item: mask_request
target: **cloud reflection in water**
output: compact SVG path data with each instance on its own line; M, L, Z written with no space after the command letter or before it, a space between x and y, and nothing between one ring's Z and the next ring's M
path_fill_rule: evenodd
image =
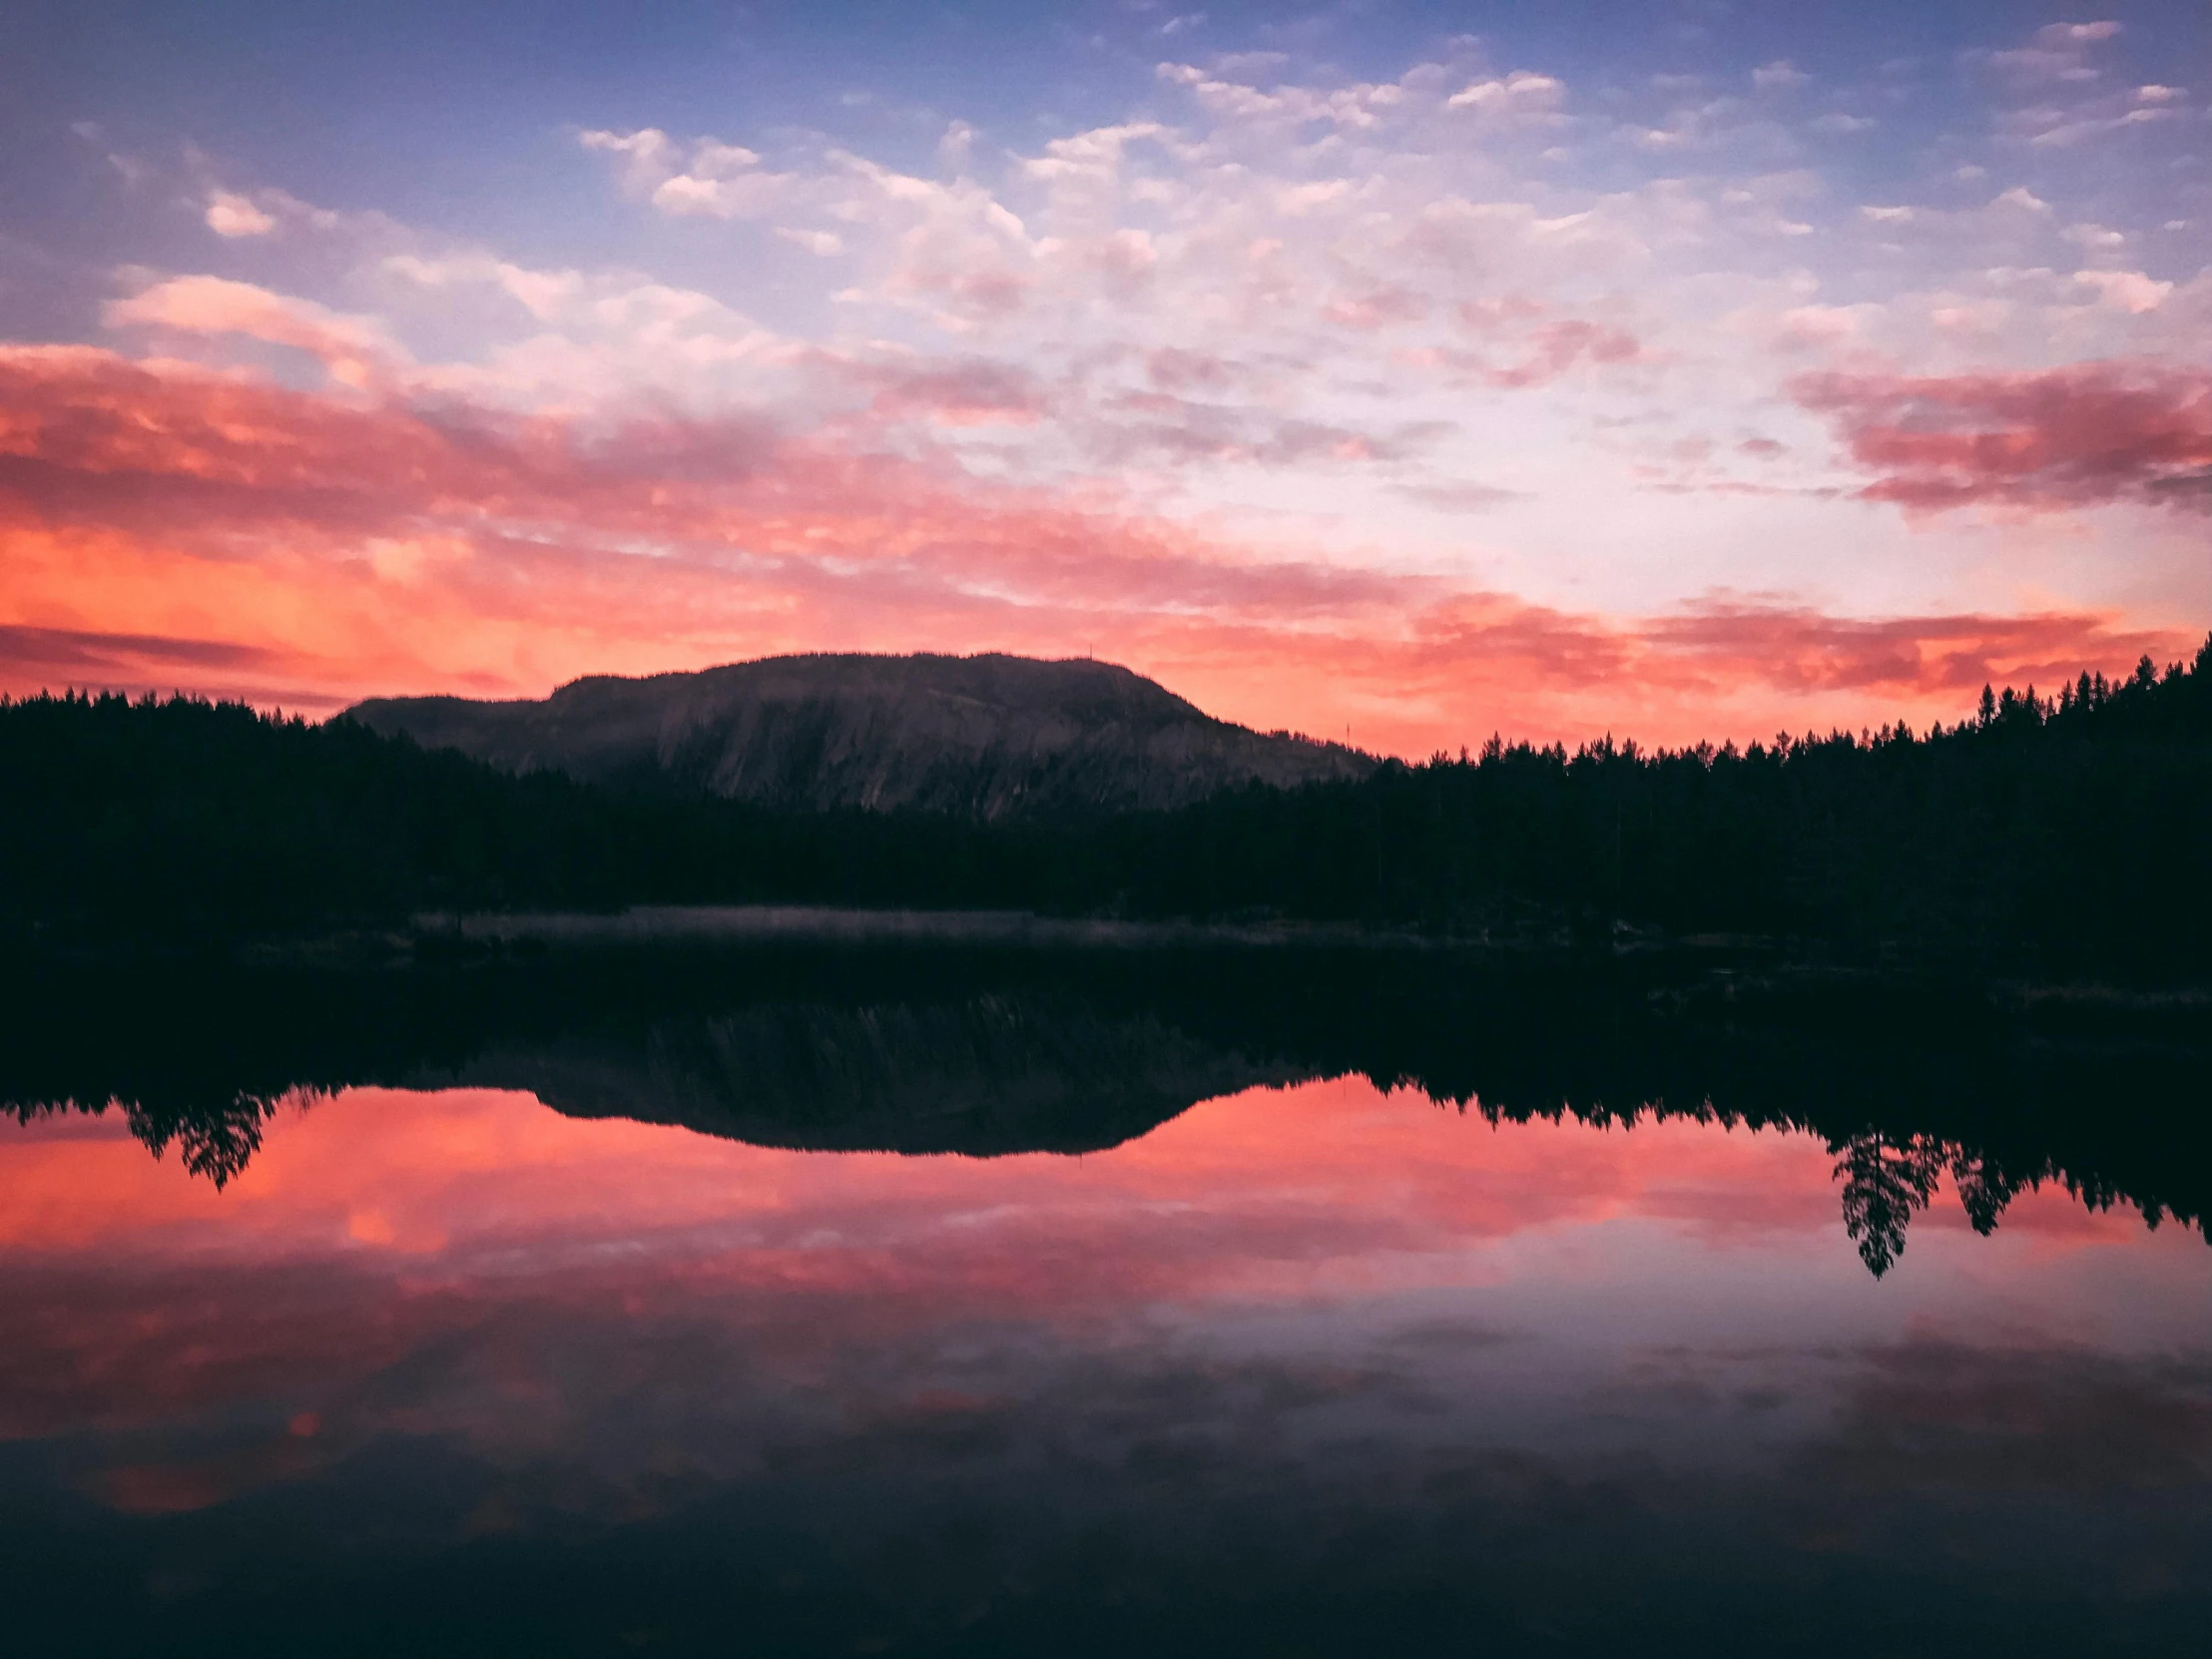
M516 1092L353 1089L275 1116L259 1154L224 1190L146 1155L114 1119L37 1119L0 1142L0 1376L8 1535L44 1537L37 1603L59 1612L94 1569L56 1539L72 1536L134 1585L101 1614L145 1629L266 1631L346 1608L365 1644L434 1608L449 1633L496 1616L593 1648L641 1631L681 1650L742 1618L783 1648L985 1649L1159 1641L1329 1647L1386 1616L1418 1652L1481 1620L1510 1645L1600 1646L1633 1629L1688 1641L1720 1620L1827 1612L1817 1649L1863 1629L1856 1587L1877 1583L1935 1623L2019 1620L2023 1589L2088 1630L2123 1596L2137 1625L2164 1630L2212 1533L2212 1368L2200 1322L2212 1266L2198 1237L2044 1191L2015 1198L1994 1238L1973 1238L1962 1207L1937 1205L1899 1271L1877 1284L1838 1234L1833 1154L1816 1137L1671 1120L1606 1131L1570 1121L1495 1125L1349 1078L1227 1096L1106 1153L975 1158L786 1152L621 1120L571 1120Z

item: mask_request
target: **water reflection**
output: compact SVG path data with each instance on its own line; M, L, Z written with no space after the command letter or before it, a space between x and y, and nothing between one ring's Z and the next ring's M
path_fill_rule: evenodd
M911 1079L894 1073L869 1076L830 1121L766 1087L760 1097L731 1096L728 1069L707 1078L657 1064L641 1077L558 1053L497 1053L465 1069L468 1080L522 1089L566 1116L662 1123L760 1146L990 1156L1035 1149L1071 1153L1111 1149L1218 1092L1205 1081L1268 1076L1277 1083L1296 1080L1290 1069L1251 1066L1232 1056L1209 1056L1188 1068L1143 1074L1133 1092L1075 1090L1073 1078L1022 1076L1021 1083L1041 1086L1042 1102L1021 1088L1011 1101L977 1077ZM1926 1135L1898 1139L1871 1129L1831 1145L1844 1227L1870 1273L1882 1278L1904 1254L1911 1219L1929 1207L1947 1174L1973 1231L1987 1237L2015 1198L2050 1181L2093 1209L2133 1203L2153 1231L2165 1218L2164 1207L2084 1182L2048 1160L2025 1176L2009 1173L1979 1149ZM286 1102L302 1109L321 1096L314 1090L279 1096L236 1095L228 1105L152 1112L134 1101L109 1103L157 1160L175 1145L182 1168L221 1189L242 1172L263 1144L264 1128ZM73 1109L70 1102L14 1105L16 1121L26 1125ZM733 1061L727 1024L698 1033L718 1061ZM1618 1119L1571 1110L1582 1123L1667 1121L1664 1107ZM1471 1108L1493 1125L1531 1120L1476 1102ZM987 1025L1009 1016L1004 1007L955 1010ZM1707 1110L1689 1114L1701 1122L1742 1123ZM676 1044L656 1032L656 1061ZM777 1020L789 1035L789 1010ZM884 1023L903 1023L895 1009Z
M1224 967L929 963L836 968L787 959L758 968L561 984L552 968L394 1003L380 984L346 985L343 1008L271 994L250 1042L183 1007L160 1042L14 1044L9 1063L54 1101L136 1092L133 1112L33 1109L0 1139L0 1588L36 1651L1055 1652L1897 1652L2154 1646L2180 1652L2201 1632L2212 1521L2212 1255L2191 1227L2146 1227L2199 1192L2185 1113L2145 1122L2085 1079L2164 1061L2044 1050L2008 1069L1999 1045L1834 1060L1796 1095L1776 1091L1796 1039L1637 1025L1646 997L1496 1005L1494 986L1424 988L1376 963L1228 984Z
M1739 998L1684 1014L1681 988L1627 976L1549 978L1392 953L1032 953L787 950L726 956L650 953L519 964L479 973L239 977L88 988L47 1002L18 994L0 1060L0 1098L17 1117L116 1108L149 1149L222 1186L250 1163L278 1100L358 1083L524 1089L563 1115L669 1124L758 1146L976 1155L1101 1152L1148 1133L1198 1102L1250 1087L1354 1073L1497 1123L1566 1118L1619 1127L1674 1118L1813 1132L1833 1152L1844 1230L1876 1278L1890 1271L1946 1176L1978 1233L1992 1233L2016 1195L2053 1182L2092 1208L2134 1207L2154 1229L2170 1216L2199 1227L2212 1195L2212 1138L2198 1041L2054 1043L1955 1004L1914 1008L1918 1024L1830 989L1822 1003L1747 1027Z

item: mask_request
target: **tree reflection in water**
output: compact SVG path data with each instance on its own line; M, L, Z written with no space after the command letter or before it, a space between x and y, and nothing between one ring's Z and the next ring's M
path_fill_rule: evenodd
M1825 1003L1749 1028L1732 993L1725 1021L1681 1014L1682 996L1643 980L1450 970L1435 954L1369 952L1003 953L914 950L752 953L704 961L677 953L380 974L148 976L135 984L23 985L0 1001L0 1098L16 1118L116 1108L157 1158L175 1146L186 1170L222 1188L249 1167L276 1110L353 1084L524 1089L567 1116L635 1118L764 1146L918 1153L1096 1152L1138 1138L1201 1101L1251 1087L1357 1073L1502 1124L1549 1117L1620 1127L1677 1117L1817 1134L1834 1154L1844 1227L1873 1276L1888 1275L1947 1174L1974 1231L1988 1236L2016 1195L2051 1182L2094 1210L2129 1204L2151 1224L2202 1221L2212 1184L2198 1045L2030 1046L1953 1001L1905 1046L1863 1037L1897 1022Z
M226 1108L151 1110L139 1102L115 1102L125 1113L133 1135L159 1160L174 1142L185 1170L210 1180L219 1191L243 1172L262 1147L265 1127L289 1097L303 1100L304 1096L260 1096L241 1092Z
M2049 1182L2063 1186L2078 1202L2098 1211L2129 1200L2127 1194L2048 1164L2024 1176L2007 1170L1980 1150L1926 1135L1896 1137L1869 1130L1831 1148L1837 1155L1835 1173L1841 1185L1845 1227L1873 1276L1881 1279L1902 1257L1912 1216L1930 1206L1944 1175L1949 1174L1973 1231L1985 1237L1993 1233L2005 1209L2015 1197ZM2154 1200L2139 1204L2147 1227L2155 1230L2165 1218L2165 1208Z
M1842 1204L1846 1232L1858 1245L1862 1258L1875 1278L1882 1278L1903 1254L1912 1214L1928 1207L1946 1167L1970 1168L1977 1162L1971 1153L1920 1135L1899 1145L1874 1132L1846 1141L1835 1169L1842 1186ZM1978 1232L1990 1233L2003 1206L2002 1200L1973 1218Z

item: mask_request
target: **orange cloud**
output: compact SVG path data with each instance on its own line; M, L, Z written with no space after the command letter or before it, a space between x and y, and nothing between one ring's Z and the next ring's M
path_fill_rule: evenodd
M697 419L663 411L521 415L443 396L301 391L255 378L76 347L0 349L0 690L72 685L212 691L315 710L381 690L536 694L583 672L652 672L797 649L1094 652L1131 663L1229 718L1324 733L1409 755L1505 733L1572 740L1609 730L1663 743L1956 714L1981 679L2057 677L2180 653L2190 642L2092 613L1858 619L1738 602L1637 619L1561 611L1449 581L1240 545L1133 507L1111 490L983 481L925 442L894 451L872 425L797 433L760 414ZM877 391L957 422L1031 407L1036 388L977 369L884 382ZM1353 434L1289 426L1266 441L1327 446Z

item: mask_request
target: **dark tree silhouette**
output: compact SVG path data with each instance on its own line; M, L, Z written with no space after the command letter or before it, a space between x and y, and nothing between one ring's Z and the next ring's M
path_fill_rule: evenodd
M1644 929L1794 940L1890 960L1960 963L1976 971L2181 980L2212 971L2212 640L2190 665L2141 665L2119 684L2086 675L2057 695L1985 691L1977 715L1961 724L1655 752L1607 739L1576 751L1491 740L1476 756L1386 765L1364 782L1230 791L1174 813L1073 817L1012 828L919 814L780 815L710 799L589 788L549 774L514 777L349 725L276 720L237 705L68 697L0 704L0 946L133 938L203 941L246 933L395 923L417 910L779 901L1217 918L1266 916L1400 925L1511 942L1608 943Z
M0 979L0 1102L13 1117L118 1109L157 1157L177 1146L186 1170L222 1186L248 1167L274 1117L349 1084L432 1087L472 1077L487 1062L511 1076L614 1079L650 1120L693 1123L704 1103L731 1096L735 1115L710 1131L786 1145L909 1145L982 1154L1110 1146L1159 1122L1132 1101L1190 1102L1234 1077L1366 1076L1380 1087L1418 1089L1444 1111L1498 1124L1567 1119L1623 1130L1666 1118L1810 1133L1831 1149L1847 1233L1878 1278L1902 1258L1911 1224L1948 1173L1973 1229L1988 1235L2019 1192L2050 1183L2095 1210L2124 1206L2197 1228L2212 1208L2212 1116L2203 1111L2202 1047L2183 1042L2053 1041L1905 986L1884 1007L1761 1002L1747 992L1707 1005L1658 997L1650 959L1630 956L1591 968L1413 949L1009 950L814 947L561 954L392 971L208 965L189 976L125 960ZM876 1098L880 1031L959 1032L949 1049L929 1051L931 1100L988 1096L1030 1056L1049 1053L1079 1085L1042 1117L988 1112L905 1125Z
M275 1116L285 1097L256 1095L241 1091L225 1104L188 1110L151 1110L137 1101L123 1106L133 1134L159 1159L174 1141L183 1164L189 1173L208 1179L219 1191L244 1171L263 1145L265 1125Z

